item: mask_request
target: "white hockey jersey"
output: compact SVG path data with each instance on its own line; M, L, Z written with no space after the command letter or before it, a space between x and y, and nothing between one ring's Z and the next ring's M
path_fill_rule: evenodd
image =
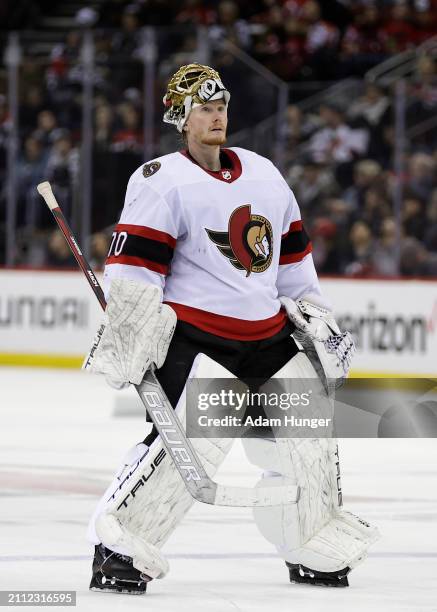
M179 319L218 336L240 340L257 340L270 337L282 329L287 319L277 296L283 295L295 298L307 293L321 293L311 254L311 244L302 225L299 208L292 192L275 166L267 159L242 148L229 148L221 151L222 170L214 172L204 169L185 151L165 155L138 168L130 178L120 220L114 231L105 269L105 290L108 295L112 278L125 277L159 285L163 288L164 301L175 309Z

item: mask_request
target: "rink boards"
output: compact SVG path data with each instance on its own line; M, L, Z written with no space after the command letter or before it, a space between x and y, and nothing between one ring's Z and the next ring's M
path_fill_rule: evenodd
M321 281L324 293L335 306L336 317L342 329L348 329L353 333L358 349L354 364L354 375L366 376L437 376L437 281L413 280L365 280L324 277ZM82 273L70 271L0 270L0 364L71 367L79 367L91 342L101 316L100 308Z

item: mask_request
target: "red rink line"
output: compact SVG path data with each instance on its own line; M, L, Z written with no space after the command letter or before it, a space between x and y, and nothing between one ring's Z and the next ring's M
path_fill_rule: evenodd
M54 476L53 474L41 475L10 471L0 471L0 488L12 490L29 491L42 491L73 494L74 493L96 495L101 495L107 487L107 480L99 480L83 479L66 474L65 476ZM431 499L400 497L385 497L369 496L347 495L347 503L435 503L435 499Z
M73 494L101 495L107 486L106 481L90 480L86 480L67 475L63 476L50 474L44 475L24 474L19 472L7 471L0 471L0 488L3 489L22 491L32 491L51 492Z

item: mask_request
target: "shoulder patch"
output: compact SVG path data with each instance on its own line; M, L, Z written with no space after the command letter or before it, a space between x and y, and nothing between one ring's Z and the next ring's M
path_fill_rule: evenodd
M152 162L144 165L142 171L144 177L147 178L151 176L157 172L161 167L161 163L158 161L154 161Z

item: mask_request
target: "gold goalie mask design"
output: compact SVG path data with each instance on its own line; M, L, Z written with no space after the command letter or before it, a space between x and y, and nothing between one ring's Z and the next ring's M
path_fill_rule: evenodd
M227 105L230 99L230 94L224 86L217 71L208 66L199 64L190 64L181 67L171 78L167 86L166 94L164 95L163 102L166 109L163 118L163 122L175 125L181 133L192 109L202 105L210 101L223 99Z

